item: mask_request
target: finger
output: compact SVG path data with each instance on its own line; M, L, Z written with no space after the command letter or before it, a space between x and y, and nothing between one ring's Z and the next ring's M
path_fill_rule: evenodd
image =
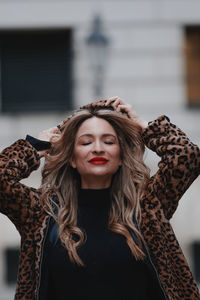
M122 99L118 98L113 102L112 101L111 106L116 110L117 109L119 105L126 105Z
M126 105L125 101L122 99L118 97L113 97L115 98L111 98L111 102L109 102L111 106L115 109L117 108L119 104L123 104Z
M59 134L55 134L50 137L50 142L54 142L59 140L57 139L60 139L61 135Z
M115 110L118 112L126 113L130 118L131 115L131 108L130 108L125 105L118 105L117 109Z
M61 134L52 134L51 136L50 134L50 139L55 138L60 138L61 136Z
M57 127L53 127L48 130L46 130L50 132L48 133L59 133L60 132L58 128Z
M52 137L56 136L54 137L60 137L62 135L60 133L56 134L58 133L51 134Z
M123 111L127 111L128 109L126 105L120 104L119 104L116 109L117 112L119 112L123 110Z
M119 105L121 104L121 99L117 98L114 102L111 103L112 107L114 107L116 110L118 106Z
M106 101L105 105L108 106L113 102L118 99L120 98L117 96L115 96L110 98Z
M133 109L132 106L128 104L119 104L117 108L118 111L123 110L127 111L131 111L132 113Z

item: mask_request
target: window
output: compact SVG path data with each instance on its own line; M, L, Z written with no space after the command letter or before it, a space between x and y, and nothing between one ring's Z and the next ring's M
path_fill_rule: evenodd
M187 91L188 103L190 107L195 107L199 106L200 108L200 26L187 26L185 32L185 46L186 68L186 79Z
M5 257L6 266L5 264L6 270L5 270L6 272L5 277L7 285L8 284L12 284L16 282L18 267L19 253L19 249L17 248L6 248L4 253Z
M197 282L200 282L200 241L198 240L194 240L192 244L193 261L194 271L194 275Z
M72 31L67 30L10 31L0 32L0 88L1 112L43 112L68 110L72 108Z

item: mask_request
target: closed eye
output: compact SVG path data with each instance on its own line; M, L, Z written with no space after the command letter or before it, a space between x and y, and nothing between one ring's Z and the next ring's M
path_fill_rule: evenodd
M89 145L91 142L84 142L86 143L82 143L83 146Z
M105 141L105 144L110 144L108 145L115 144L113 142L109 141Z

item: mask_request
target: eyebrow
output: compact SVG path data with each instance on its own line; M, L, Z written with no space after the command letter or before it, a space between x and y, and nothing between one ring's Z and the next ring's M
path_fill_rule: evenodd
M112 137L116 139L117 139L115 135L108 133L104 134L103 133L102 137ZM79 137L77 138L79 139L86 136L87 137L94 137L94 135L92 134L84 134Z

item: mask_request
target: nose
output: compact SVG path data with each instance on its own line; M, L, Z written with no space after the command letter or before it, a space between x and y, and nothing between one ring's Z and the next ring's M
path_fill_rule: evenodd
M93 145L94 145L92 151L94 153L104 153L104 148L102 143L100 142L102 141L96 140Z

